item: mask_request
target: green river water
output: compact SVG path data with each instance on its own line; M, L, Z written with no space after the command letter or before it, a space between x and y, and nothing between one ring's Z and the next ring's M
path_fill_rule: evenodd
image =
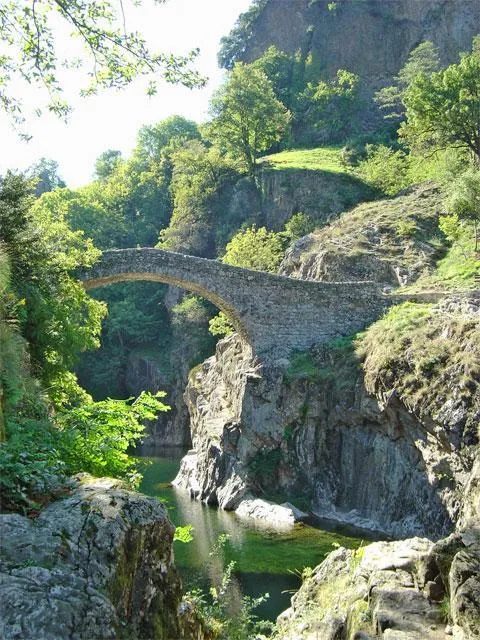
M198 586L208 589L211 583L221 572L221 563L235 561L235 576L238 582L238 588L246 595L256 597L269 592L269 597L255 612L260 618L274 620L280 612L289 607L292 593L297 590L301 583L300 574L305 567L314 567L337 545L355 548L361 544L361 539L334 532L328 532L315 527L299 524L287 530L274 530L239 519L235 514L204 505L197 501L191 500L187 492L178 490L169 485L177 473L182 452L175 449L170 449L146 460L150 463L144 471L144 479L140 490L148 495L157 497L168 505L170 519L177 525L193 524L193 541L189 543L174 542L175 563L180 572L186 590ZM217 545L218 536L228 534L222 560L211 555L211 550Z

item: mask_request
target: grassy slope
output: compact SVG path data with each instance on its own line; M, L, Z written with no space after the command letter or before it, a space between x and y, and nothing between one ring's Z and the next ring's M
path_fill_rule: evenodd
M324 147L309 149L297 149L285 151L260 158L260 162L267 164L274 169L302 169L326 171L337 173L353 173L341 163L341 147L337 146Z

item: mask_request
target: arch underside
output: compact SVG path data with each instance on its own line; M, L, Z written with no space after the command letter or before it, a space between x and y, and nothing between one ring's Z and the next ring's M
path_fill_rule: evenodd
M197 294L208 300L224 313L242 338L251 346L252 340L248 330L238 312L234 307L213 291L193 282L188 281L168 275L149 272L135 272L131 273L123 273L113 274L95 278L82 280L86 290L97 288L123 282L136 281L143 281L156 282L178 287Z

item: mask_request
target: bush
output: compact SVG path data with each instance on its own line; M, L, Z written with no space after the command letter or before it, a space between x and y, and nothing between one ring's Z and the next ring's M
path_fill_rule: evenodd
M133 486L137 485L140 479L135 461L126 453L129 448L137 443L144 433L145 421L154 420L159 412L166 411L170 408L158 399L165 396L165 392L159 392L155 395L143 392L134 402L129 401L109 399L100 402L85 404L59 414L57 419L60 431L59 445L61 458L65 461L67 472L74 473L85 471L97 476L110 475L128 480Z
M17 410L17 417L8 421L7 441L0 445L0 487L2 491L2 510L31 512L49 500L62 488L66 476L85 471L97 476L108 475L124 479L136 487L140 478L136 461L127 454L128 448L134 445L143 435L146 421L154 419L159 411L165 411L169 408L158 399L166 395L161 391L154 396L144 392L135 401L107 400L95 403L91 402L57 414L57 424L53 424L51 420L27 418L21 415L22 409ZM26 407L25 412L32 413L32 407Z
M283 258L284 252L284 244L280 233L270 232L264 227L258 228L254 225L238 232L227 245L222 261L227 264L250 269L275 273L277 270Z
M230 335L234 332L234 328L224 313L220 312L209 321L209 332L214 336L226 336Z
M394 195L410 184L408 174L408 162L406 154L401 150L395 150L384 145L366 145L366 152L367 156L365 160L359 162L357 172L362 179L380 189L387 195Z

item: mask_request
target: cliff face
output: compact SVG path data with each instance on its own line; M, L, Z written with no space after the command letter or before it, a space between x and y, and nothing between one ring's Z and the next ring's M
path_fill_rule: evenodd
M420 418L412 414L392 391L376 397L366 391L362 375L353 363L346 365L343 356L337 359L328 349L317 359L318 375L313 379L307 374L295 374L295 362L259 370L235 336L218 343L216 357L210 359L191 377L186 393L192 424L193 451L184 459L177 483L190 491L196 498L234 510L243 499L251 494L269 498L285 499L320 516L401 537L412 535L426 535L436 538L449 532L459 518L464 489L468 482L472 461L448 441L450 413L446 412L443 423L431 416Z
M329 0L269 0L251 26L251 35L247 42L243 60L249 62L257 58L272 44L279 49L292 54L299 50L305 53L311 51L318 62L319 70L332 77L339 68L347 69L357 74L372 88L382 86L396 74L406 61L411 50L423 41L430 40L438 45L443 63L452 63L460 52L469 50L473 36L478 33L480 20L480 4L475 0L339 0L333 3Z

